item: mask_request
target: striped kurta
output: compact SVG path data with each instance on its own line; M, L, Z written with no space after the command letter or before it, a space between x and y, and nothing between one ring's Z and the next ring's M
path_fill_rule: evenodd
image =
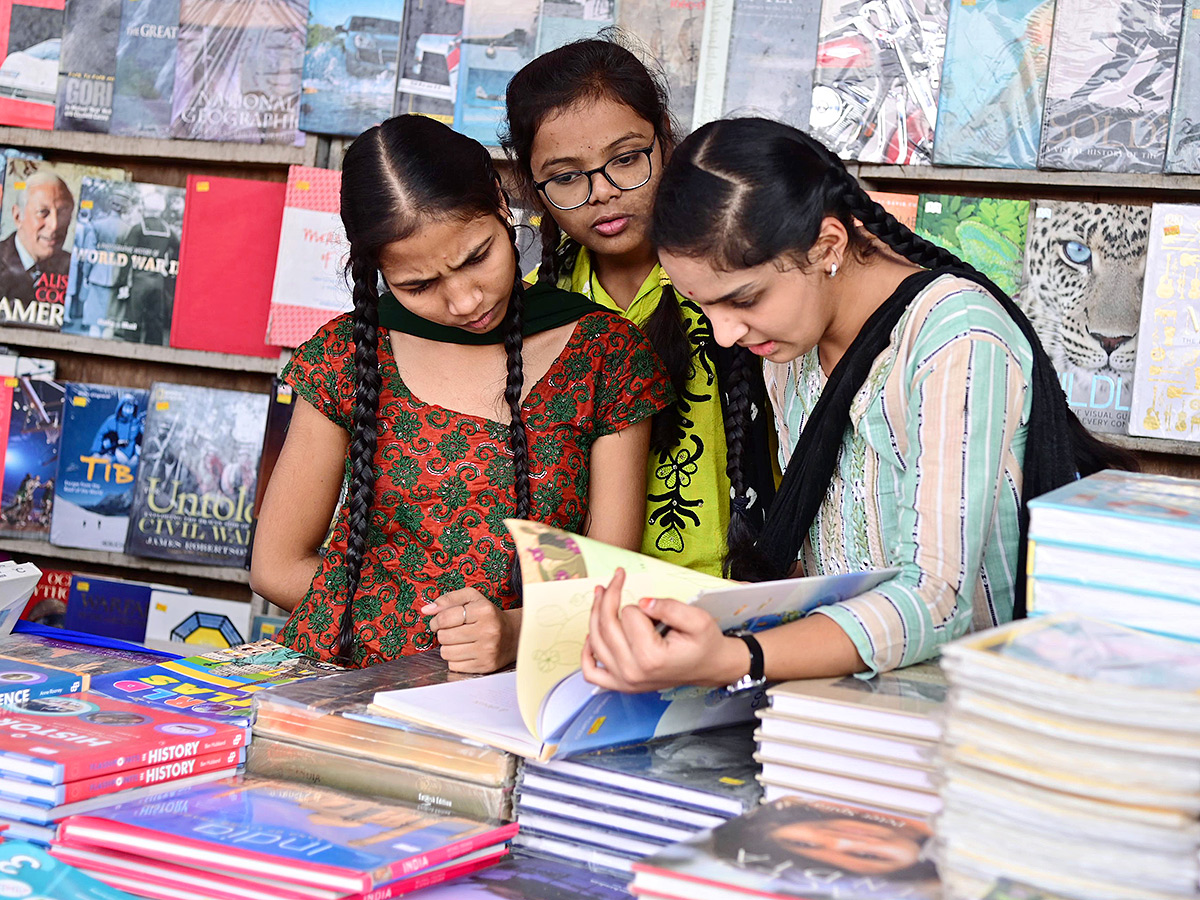
M850 419L829 491L800 553L805 574L827 574L896 566L901 572L868 594L819 610L842 626L873 673L932 658L942 644L966 633L1012 619L1017 572L1020 492L1031 395L1032 354L1028 341L994 298L973 282L944 274L913 299L853 401ZM780 437L780 461L784 468L826 381L815 349L788 364L766 364L766 381Z

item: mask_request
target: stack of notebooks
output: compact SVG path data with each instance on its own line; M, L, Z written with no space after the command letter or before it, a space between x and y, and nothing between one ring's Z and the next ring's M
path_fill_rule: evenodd
M1080 479L1030 502L1027 602L1030 614L1076 613L1164 634L1200 641L1200 481L1167 476L1108 470Z
M940 870L950 899L979 897L994 879L1006 877L1046 891L1089 900L1179 900L1196 897L1200 874L1200 657L1194 644L1094 620L1064 615L1020 621L947 646L942 659L952 687L941 750L943 811L937 822Z
M255 695L254 741L248 756L248 770L255 775L306 783L407 802L420 808L483 818L511 820L512 788L516 765L513 755L467 739L410 726L367 709L377 691L443 683L471 677L449 672L447 665L436 652L400 658L380 665L278 687Z
M785 682L768 690L769 708L759 711L758 751L755 757L762 765L761 779L767 801L794 795L813 801L849 802L904 816L927 818L941 807L934 780L934 757L941 730L940 713L947 694L946 680L935 663L927 663L881 674L867 681L853 676Z
M52 854L109 885L144 897L176 900L385 900L489 866L503 857L517 825L472 820L416 810L413 806L266 779L234 778L163 794L149 802L126 802L87 816L74 816L64 822L51 848Z
M688 734L615 750L605 750L547 763L526 762L522 773L517 807L520 832L514 843L522 852L611 872L629 873L633 862L671 843L717 825L754 807L761 795L752 758L754 743L750 724L695 734Z

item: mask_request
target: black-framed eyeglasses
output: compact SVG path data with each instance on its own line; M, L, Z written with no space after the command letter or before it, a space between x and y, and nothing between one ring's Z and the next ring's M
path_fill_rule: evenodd
M656 135L648 146L623 152L609 160L603 165L590 170L563 172L533 185L557 209L567 211L578 208L586 204L592 196L593 176L599 172L612 186L623 191L637 189L647 184L652 175L652 153L657 139Z

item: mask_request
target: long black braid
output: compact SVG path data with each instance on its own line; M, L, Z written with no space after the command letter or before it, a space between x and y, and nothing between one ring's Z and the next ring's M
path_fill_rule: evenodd
M509 448L512 457L516 503L515 518L524 519L529 517L531 506L528 443L522 408L522 397L524 381L522 352L523 339L524 285L518 268L505 322L506 382L504 397L510 411ZM510 586L513 593L520 596L521 584L519 560L514 556L510 572ZM519 260L516 231L508 225L515 252Z

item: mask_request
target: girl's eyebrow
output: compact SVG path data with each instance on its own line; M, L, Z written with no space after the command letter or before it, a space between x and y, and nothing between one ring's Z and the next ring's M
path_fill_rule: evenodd
M604 154L610 153L620 145L632 139L637 139L643 141L651 140L636 131L631 131L611 142L600 151ZM540 168L545 168L561 164L571 164L579 166L581 163L578 157L570 156L560 156L545 161Z
M732 301L751 293L757 290L757 286L752 282L740 286L711 301L705 302L702 305L711 306Z
M488 236L464 255L460 262L450 265L449 270L454 271L460 269L486 249L494 239L494 236ZM401 287L410 288L435 281L440 276L436 275L411 278L397 284Z

